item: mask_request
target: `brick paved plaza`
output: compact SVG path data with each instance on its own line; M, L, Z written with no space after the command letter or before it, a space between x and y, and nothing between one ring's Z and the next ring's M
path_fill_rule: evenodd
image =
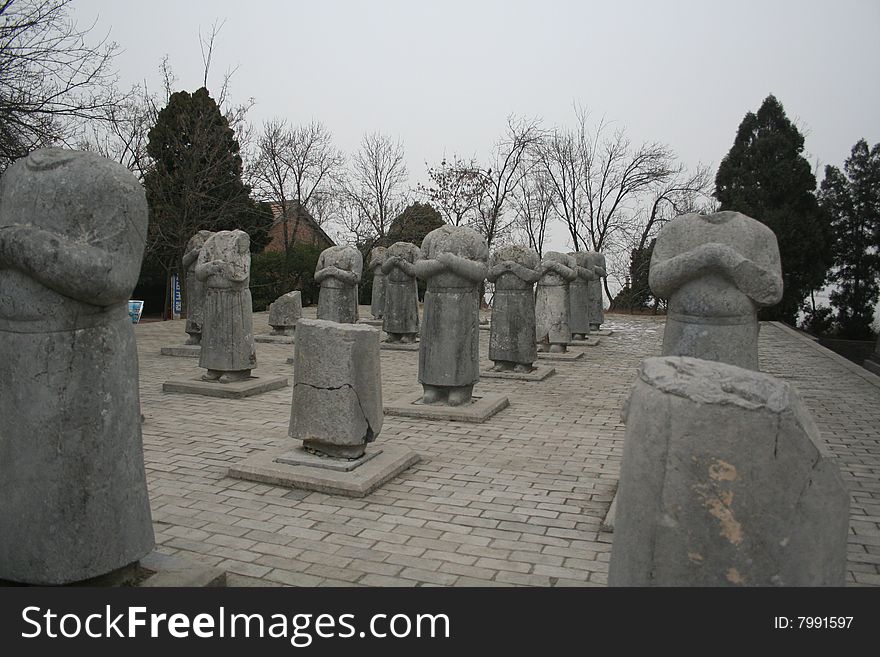
M291 396L290 387L238 401L162 392L162 383L168 378L200 374L196 359L160 356L160 347L184 342L183 321L137 324L146 465L158 550L227 569L230 585L373 586L473 585L602 586L606 581L612 534L600 530L617 482L624 435L620 411L641 358L658 354L663 332L662 318L609 315L603 327L615 330L596 347L582 347L584 360L552 363L557 373L541 383L483 379L474 391L508 394L511 406L482 425L386 417L378 443L406 445L419 453L423 460L364 499L353 499L257 484L225 477L227 467L255 452L286 445ZM761 370L791 381L805 399L852 493L847 584L880 585L880 379L780 325L763 324L760 342ZM418 352L382 351L383 396L386 402L417 388ZM294 353L291 345L257 344L259 366L254 375L293 374L285 359ZM255 332L268 333L267 313L255 314ZM488 331L481 331L481 355L486 366ZM314 306L303 313L314 318Z

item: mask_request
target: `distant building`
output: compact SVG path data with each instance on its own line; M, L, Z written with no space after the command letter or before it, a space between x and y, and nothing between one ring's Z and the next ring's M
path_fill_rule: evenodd
M322 250L336 245L333 241L318 224L310 213L295 200L287 201L287 218L282 217L282 207L280 203L269 203L274 217L274 221L269 231L269 242L265 248L266 251L282 252L284 248L283 227L286 220L288 231L288 239L291 244L309 244L317 246Z

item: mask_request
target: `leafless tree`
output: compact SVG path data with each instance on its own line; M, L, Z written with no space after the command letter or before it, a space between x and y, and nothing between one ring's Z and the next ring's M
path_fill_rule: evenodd
M294 245L303 212L313 213L313 206L320 204L325 206L334 184L338 180L344 161L342 153L333 146L331 133L319 122L315 121L303 126L290 127L285 120L275 119L265 122L257 140L254 160L251 166L251 179L262 194L263 199L277 204L282 218L282 238L285 251ZM292 231L288 225L289 219L293 220Z
M515 222L516 230L524 236L528 246L536 250L539 255L543 256L543 248L549 221L554 215L558 207L558 200L554 186L547 175L538 170L534 170L532 174L521 178L515 189L511 198L516 218Z
M85 121L105 119L107 112L120 101L111 60L120 48L106 37L92 41L93 26L81 29L69 15L70 0L0 0L0 171L13 160L38 147L58 142L65 143L75 136L78 125Z
M367 235L377 238L384 237L394 218L401 212L408 202L407 182L408 174L404 159L404 150L402 144L378 133L364 135L359 151L352 157L350 170L345 184L346 208L344 223L354 235ZM357 221L364 225L355 229Z
M480 186L475 221L475 226L485 237L490 248L497 239L506 235L512 228L515 220L514 216L505 212L515 189L524 176L528 175L534 164L529 157L529 153L544 135L537 119L524 119L512 115L508 117L506 131L503 137L496 142L490 166L477 169L476 174Z
M466 161L455 155L451 161L444 158L438 166L428 168L429 186L419 184L418 190L427 200L437 207L448 223L456 226L474 224L482 189L480 181L479 167L475 160Z

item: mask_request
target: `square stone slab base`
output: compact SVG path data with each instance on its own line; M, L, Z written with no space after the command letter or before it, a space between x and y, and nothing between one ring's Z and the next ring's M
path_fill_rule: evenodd
M536 366L534 370L530 373L510 372L502 372L487 370L480 371L480 378L491 378L530 381L541 381L555 373L555 368L547 366Z
M152 551L139 561L129 564L109 573L69 584L73 586L98 587L222 587L226 586L226 571L177 556L171 556ZM0 580L0 586L30 586L17 582Z
M458 406L434 405L428 405L420 403L424 392L420 391L412 392L384 406L385 414L391 416L401 416L437 420L445 420L476 423L483 423L509 405L508 397L504 395L473 395L471 404Z
M600 341L598 337L592 337L592 334L584 340L572 340L569 344L569 346L579 346L594 347L599 345Z
M332 458L315 454L306 450L301 446L275 457L276 463L295 466L302 465L326 469L342 472L350 472L382 453L382 448L373 448L357 459Z
M160 351L161 355L179 357L187 357L198 358L200 357L201 347L200 345L175 345L162 347Z
M169 380L163 383L163 392L192 394L230 399L241 399L288 386L288 377L279 375L270 375L258 377L253 376L246 380L223 384L224 383L202 381L200 376L190 378Z
M613 334L613 330L609 329L600 329L596 330L591 330L590 333L591 336L601 336L605 337L609 336Z
M584 354L582 351L575 352L573 351L569 351L564 353L538 352L538 359L561 361L574 361L583 358Z
M226 587L226 571L213 567L208 566L177 556L152 552L139 561L142 567L154 573L138 584L139 587Z
M254 336L254 340L258 343L281 344L294 344L295 340L295 336L280 335L263 334Z
M252 456L229 469L228 476L266 484L352 497L364 497L420 460L417 453L406 447L385 444L374 456L369 456L370 452L357 461L363 461L351 471L341 471L309 465L294 465L277 462L278 453L264 452ZM285 448L284 454L289 454L291 449Z
M381 328L383 325L383 319L363 318L359 319L357 323L366 324L377 327Z
M408 351L419 351L419 342L411 343L390 343L383 341L380 344L380 349L385 350Z

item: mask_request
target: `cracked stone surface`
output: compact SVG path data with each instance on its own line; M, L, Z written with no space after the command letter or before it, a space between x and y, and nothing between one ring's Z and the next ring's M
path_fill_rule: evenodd
M339 458L357 458L363 455L367 444L375 440L382 428L383 416L378 329L364 324L340 324L332 321L303 319L297 324L297 339L294 358L294 381L289 431L290 438L303 441L303 446L318 453Z
M685 357L663 357L644 360L623 414L627 425L618 496L618 506L608 584L619 586L842 586L845 581L849 496L838 469L823 447L818 428L794 388L781 379L731 365Z

